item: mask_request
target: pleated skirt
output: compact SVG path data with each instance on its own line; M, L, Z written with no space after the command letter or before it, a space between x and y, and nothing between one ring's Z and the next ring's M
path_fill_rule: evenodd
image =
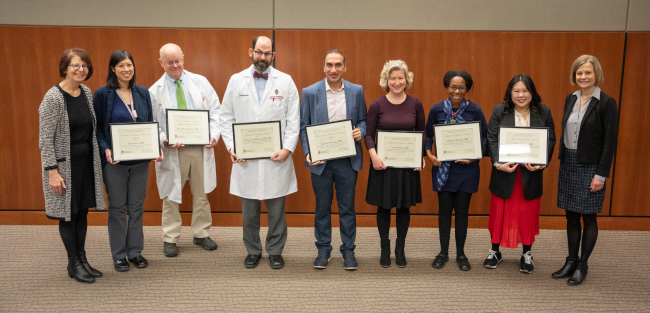
M389 168L379 171L374 169L371 164L369 174L366 198L366 202L371 205L381 207L385 209L390 209L394 207L398 209L404 208L408 208L422 202L422 196L420 178L420 172L412 169Z
M492 237L491 243L500 243L500 246L508 248L517 248L518 244L529 245L533 244L535 240L535 236L539 234L539 220L541 201L541 197L531 200L525 200L523 186L521 176L521 166L518 166L516 174L516 180L511 197L508 199L502 199L492 194L491 201L489 219L489 230Z

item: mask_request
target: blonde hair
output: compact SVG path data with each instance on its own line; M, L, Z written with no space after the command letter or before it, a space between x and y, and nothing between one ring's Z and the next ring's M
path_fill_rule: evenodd
M405 75L406 85L405 89L409 89L412 85L414 73L409 72L407 64L401 60L390 60L384 64L384 66L380 75L380 81L379 83L381 88L387 92L389 91L388 82L389 77L392 72L398 70L402 70Z
M571 73L570 80L571 84L575 86L577 85L576 78L576 73L579 67L580 67L588 62L592 64L594 70L595 78L595 85L598 86L604 82L604 77L602 69L600 64L598 60L595 56L589 55L582 55L576 59L573 64L571 68Z

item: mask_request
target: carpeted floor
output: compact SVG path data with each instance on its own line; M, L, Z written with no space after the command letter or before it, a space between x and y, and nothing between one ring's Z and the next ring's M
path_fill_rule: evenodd
M192 244L189 227L184 227L179 246L179 257L167 258L162 255L161 227L145 227L145 249L142 254L151 262L148 268L119 273L113 269L106 227L89 227L86 250L90 263L105 274L92 285L78 283L68 277L66 271L67 258L56 226L0 226L1 245L0 264L0 312L73 312L77 311L148 312L241 311L247 312L290 311L308 312L447 311L495 312L516 311L650 311L650 232L601 231L596 248L590 260L589 274L582 286L568 287L565 280L554 280L549 275L563 265L566 252L566 236L564 231L542 230L532 251L536 268L531 275L519 273L519 257L522 249L502 249L504 259L497 269L491 270L481 267L490 245L488 230L470 229L465 250L474 269L462 273L456 265L452 230L451 261L441 270L432 269L430 263L439 250L438 229L411 228L406 243L407 268L399 268L394 265L387 269L379 267L379 238L376 228L358 228L356 254L360 268L355 271L344 271L338 248L340 240L337 229L332 230L334 250L328 269L316 270L312 265L317 252L314 243L313 228L290 228L284 255L286 267L276 271L269 267L266 253L256 269L244 269L243 262L246 252L243 245L240 228L213 228L210 235L220 245L217 251L206 251ZM395 237L395 229L391 229L391 238Z

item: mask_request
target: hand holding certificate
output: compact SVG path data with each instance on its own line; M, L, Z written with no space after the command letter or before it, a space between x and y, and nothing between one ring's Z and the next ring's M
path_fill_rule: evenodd
M232 125L233 129L234 143L234 153L239 160L256 159L272 158L278 151L282 150L281 121L273 121L271 122L247 123L235 123Z
M480 131L480 122L467 122L469 123L438 125L434 125L434 137L436 158L441 162L448 161L465 160L482 159L482 153Z
M156 159L160 156L160 144L158 138L158 122L151 123L138 123L110 124L112 147L112 152L111 156L113 161L145 160Z
M529 127L505 127L501 126L499 130L499 162L503 163L507 163L511 162L521 164L548 165L548 127L537 128Z
M377 130L377 143L376 148L378 157L380 158L386 167L403 168L423 168L422 152L423 132L391 131Z
M312 163L316 163L322 161L347 157L356 155L356 151L355 142L353 136L353 131L352 120L348 119L340 121L315 125L306 126L305 128L311 161Z

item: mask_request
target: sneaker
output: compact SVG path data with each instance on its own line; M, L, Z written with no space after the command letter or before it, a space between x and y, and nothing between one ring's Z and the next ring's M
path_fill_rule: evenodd
M328 262L330 259L330 253L323 252L319 252L315 260L314 261L314 268L321 269L325 269L327 266Z
M356 270L358 265L353 251L351 251L344 254L343 253L344 268L347 270Z
M200 245L203 249L208 250L210 251L215 250L218 248L217 244L208 236L204 238L198 238L194 237L192 242L196 245Z
M175 257L178 255L178 251L175 243L164 242L164 255L167 257Z
M501 253L490 249L488 254L485 260L484 261L484 266L487 268L493 269L497 267L497 264L501 262L502 258L502 257Z
M530 251L527 252L521 255L520 264L520 272L529 274L533 272L534 268L533 258L530 252Z

